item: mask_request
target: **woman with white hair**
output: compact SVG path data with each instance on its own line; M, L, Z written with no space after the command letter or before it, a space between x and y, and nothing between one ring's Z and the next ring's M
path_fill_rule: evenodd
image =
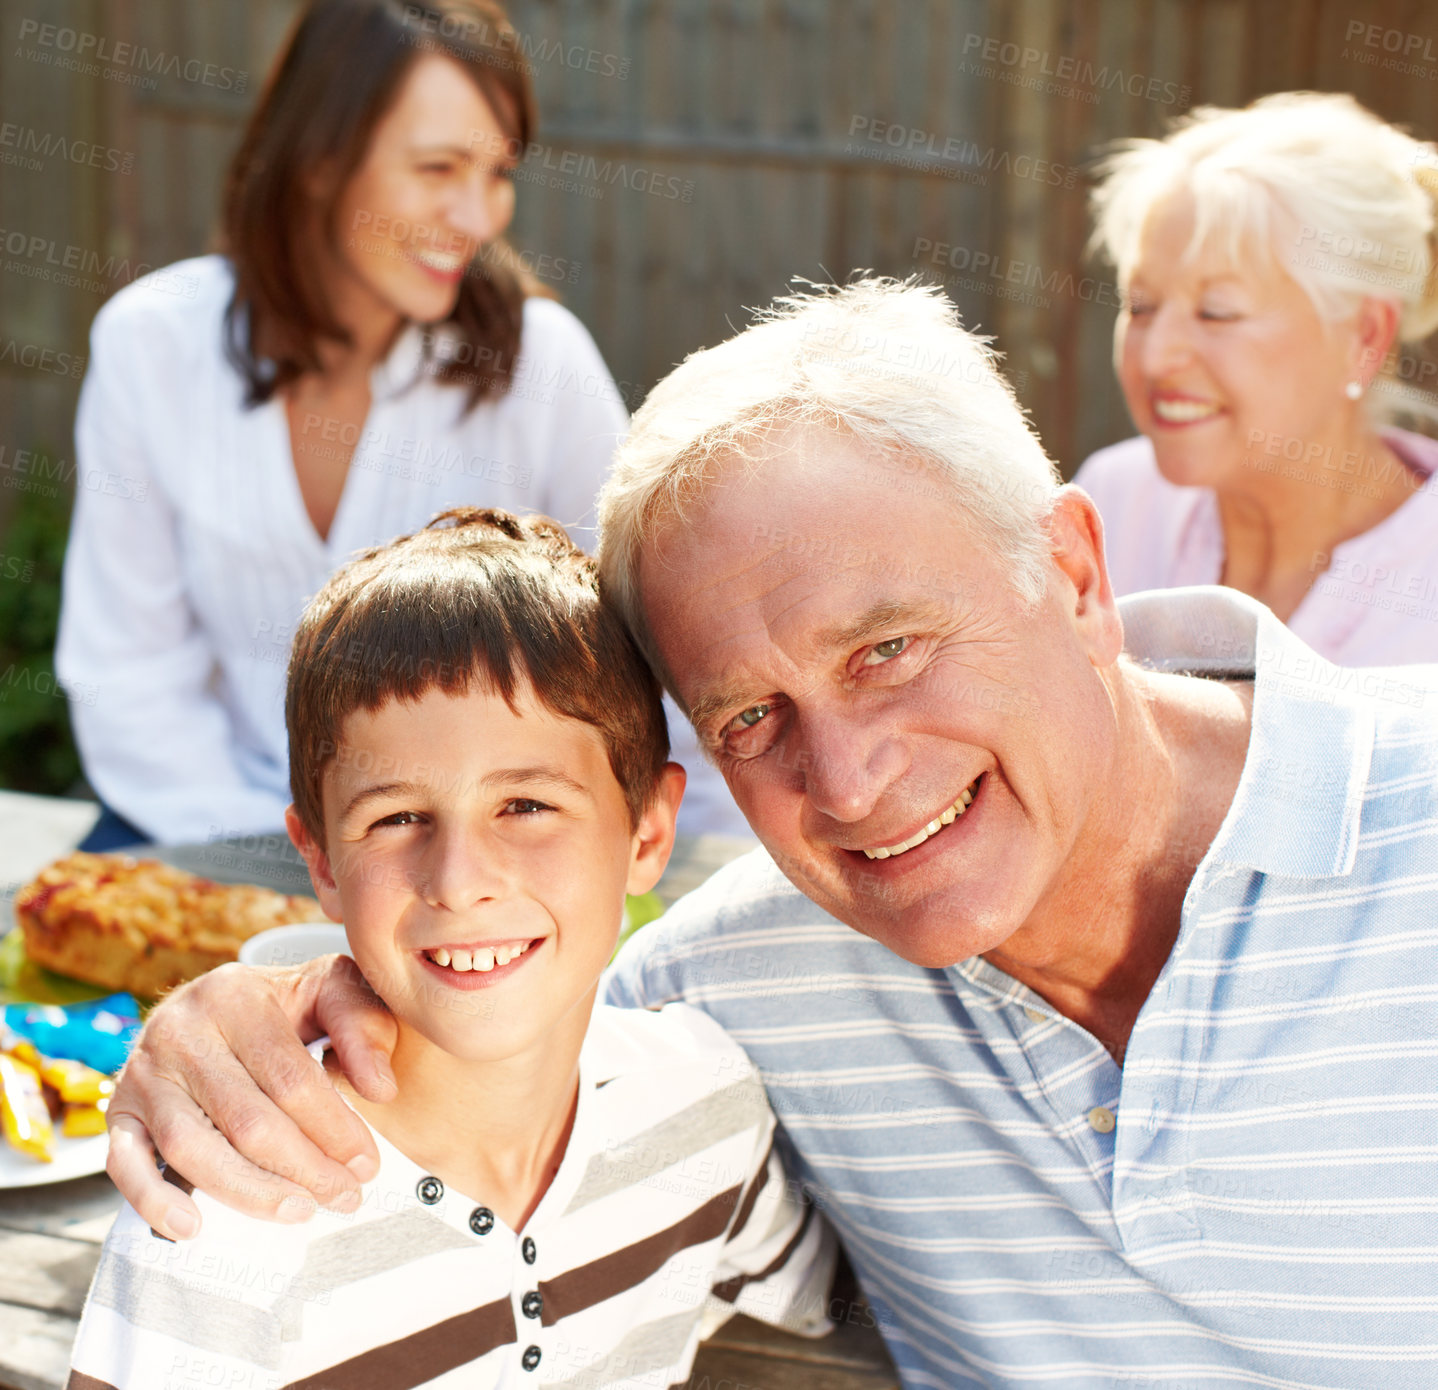
M1379 426L1369 405L1372 387L1399 344L1420 341L1438 325L1438 253L1434 252L1438 162L1433 148L1384 123L1347 96L1291 93L1268 96L1241 110L1197 108L1164 140L1129 140L1106 160L1095 196L1096 238L1116 265L1123 304L1116 327L1115 365L1130 413L1143 435L1095 453L1074 478L1100 507L1115 592L1223 583L1257 597L1322 654L1346 666L1438 660L1438 440Z

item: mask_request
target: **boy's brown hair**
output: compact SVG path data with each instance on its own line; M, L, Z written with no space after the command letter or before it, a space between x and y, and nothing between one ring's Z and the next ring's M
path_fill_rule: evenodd
M295 634L288 672L286 707L292 797L299 817L316 842L323 846L322 777L340 745L344 722L356 710L373 711L391 699L417 700L433 688L461 695L476 679L514 708L524 681L551 712L593 725L602 735L633 826L651 801L668 756L669 740L657 682L617 612L599 597L595 567L555 520L539 516L518 517L500 509L453 508L434 518L424 530L361 553L336 572L308 605Z

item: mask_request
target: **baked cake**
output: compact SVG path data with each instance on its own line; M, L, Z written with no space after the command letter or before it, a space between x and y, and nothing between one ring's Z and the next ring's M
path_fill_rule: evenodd
M44 967L109 989L151 998L220 964L235 960L241 943L262 930L286 924L325 920L316 901L247 885L222 885L151 859L134 859L124 855L75 852L49 866L19 892L14 904L30 959Z

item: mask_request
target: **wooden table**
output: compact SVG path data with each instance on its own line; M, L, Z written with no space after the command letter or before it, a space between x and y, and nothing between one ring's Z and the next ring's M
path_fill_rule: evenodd
M0 1192L0 1390L61 1390L66 1381L70 1348L88 1285L121 1199L107 1178L101 1174L62 1183ZM732 1320L702 1348L689 1384L692 1390L897 1390L897 1379L880 1340L844 1274L832 1305L841 1326L818 1342L795 1338L742 1317ZM93 807L0 792L0 896L17 886L50 859L72 847L93 818ZM302 866L283 838L166 850L163 857L218 880L267 882L286 891L307 891ZM749 845L716 837L682 839L659 890L666 903L699 884L712 871Z

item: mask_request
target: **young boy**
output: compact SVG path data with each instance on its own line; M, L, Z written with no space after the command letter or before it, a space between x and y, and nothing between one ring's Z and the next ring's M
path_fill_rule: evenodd
M821 1334L834 1248L822 1222L794 1198L771 1146L773 1122L760 1081L740 1049L706 1016L680 1004L654 1012L595 1008L597 983L617 940L625 894L649 891L666 865L685 774L671 762L657 685L616 615L597 599L592 567L553 521L463 508L344 566L311 603L296 632L286 701L293 799L287 822L327 914L344 922L355 961L398 1022L397 1099L380 1107L345 1093L376 1135L382 1168L353 1215L322 1211L304 1225L278 1226L240 1215L198 1193L204 1231L181 1246L154 1235L127 1206L106 1243L73 1352L73 1390L217 1386L241 1390L536 1386L669 1386L686 1380L699 1339L737 1310L813 1335Z

